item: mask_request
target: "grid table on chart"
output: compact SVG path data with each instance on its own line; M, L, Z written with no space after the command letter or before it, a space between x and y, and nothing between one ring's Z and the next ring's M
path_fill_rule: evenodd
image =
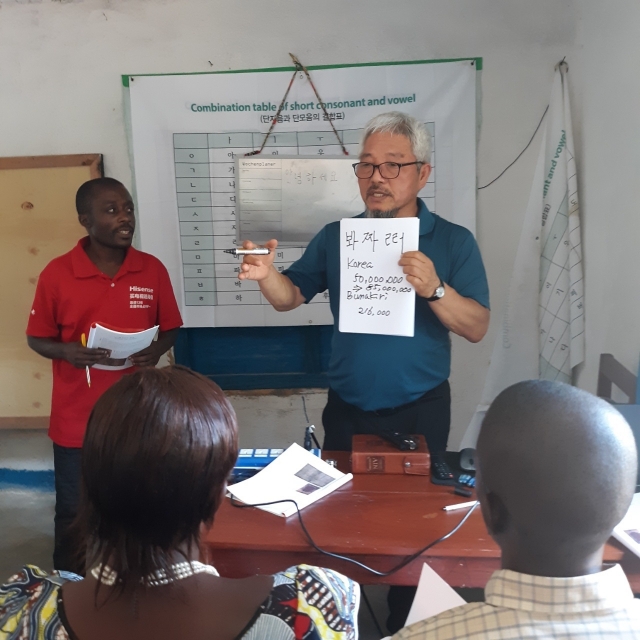
M241 259L223 252L236 246L236 158L260 148L265 135L255 132L237 132L233 133L175 133L173 137L177 198L185 298L186 306L269 305L261 293L257 282L238 279ZM290 155L335 156L342 155L342 148L332 131L273 132L267 139L262 155ZM302 255L304 246L277 248L274 264L279 271L286 269ZM337 132L349 154L357 158L362 129L346 129ZM429 182L419 195L435 213L435 184L433 171ZM312 304L329 304L328 292L312 299ZM426 122L433 136L435 124ZM435 136L432 154L432 166L435 159Z
M583 310L582 299L571 285L566 286L570 279L571 252L567 249L570 245L569 219L567 213L562 211L562 207L554 217L542 249L540 267L540 287L539 320L541 347L541 360L560 372L570 360L572 333L570 306L575 304L578 316Z

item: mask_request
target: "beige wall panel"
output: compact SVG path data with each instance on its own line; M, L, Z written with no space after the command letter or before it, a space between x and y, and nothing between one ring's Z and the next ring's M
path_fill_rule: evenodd
M26 346L25 329L39 274L50 260L70 250L85 233L78 221L75 209L75 194L80 184L93 177L91 166L13 169L0 169L0 219L2 226L0 237L0 383L0 426L11 426L9 418L48 416L50 409L51 383L51 362L37 355Z

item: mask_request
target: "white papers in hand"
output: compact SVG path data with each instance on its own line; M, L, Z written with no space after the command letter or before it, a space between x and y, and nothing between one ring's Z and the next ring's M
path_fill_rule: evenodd
M248 504L254 504L284 500L294 500L301 509L329 494L353 478L352 474L344 474L297 444L292 444L286 451L253 477L228 487L228 492L241 502ZM283 502L258 508L280 516L287 517L297 512L295 505L290 502Z
M613 536L637 555L640 556L640 493L636 493L633 497L632 501L627 513L619 524L613 529Z
M419 219L414 217L389 219L353 218L340 220L340 305L339 330L343 332L406 336L414 336L415 306L415 289L408 283L398 262L404 252L418 250L419 232Z
M416 594L406 622L405 626L421 621L445 611L464 604L465 600L427 564L424 563L422 570Z
M92 365L95 369L118 370L125 369L132 366L130 356L148 347L154 339L158 330L158 326L139 332L122 332L106 328L98 323L92 323L87 343L87 348L103 348L111 351L110 360L119 361L125 361L111 364L102 364Z

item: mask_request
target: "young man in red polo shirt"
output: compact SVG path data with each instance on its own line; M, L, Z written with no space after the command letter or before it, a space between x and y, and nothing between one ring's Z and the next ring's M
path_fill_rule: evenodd
M88 417L96 401L105 390L134 368L119 370L91 369L91 386L87 381L85 368L104 362L109 353L103 349L87 349L82 343L83 335L88 336L91 324L97 322L125 329L144 330L159 324L159 338L149 347L131 356L134 366L155 366L160 358L174 343L182 321L167 271L158 259L131 246L135 225L134 205L130 194L119 181L109 178L99 178L84 183L77 192L76 204L79 220L88 233L71 251L51 261L40 275L26 333L29 346L39 354L53 361L53 386L49 436L53 440L56 495L54 569L82 571L75 557L76 551L67 531L76 514L79 493L81 448Z

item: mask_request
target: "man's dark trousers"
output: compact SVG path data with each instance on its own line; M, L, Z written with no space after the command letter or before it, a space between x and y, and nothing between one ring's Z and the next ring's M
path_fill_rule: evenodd
M323 449L330 451L350 451L352 447L352 436L358 434L378 435L385 431L424 435L432 456L445 451L450 428L450 388L447 380L426 393L415 401L402 406L374 411L365 411L342 400L336 392L329 388L328 399L322 417L325 434Z
M399 407L374 411L364 411L342 400L336 392L329 388L328 401L322 416L325 433L323 448L329 451L350 451L352 447L352 436L358 434L371 434L378 435L385 431L398 432L409 435L424 434L431 456L442 453L446 450L450 426L450 388L447 380L413 402ZM416 592L416 587L391 586L387 598L390 611L386 626L391 634L395 633L404 625Z
M81 470L81 448L71 448L58 445L53 443L54 459L55 481L56 498L54 524L55 528L55 542L53 558L54 569L83 573L83 563L78 558L78 547L69 529L76 516L79 502Z

